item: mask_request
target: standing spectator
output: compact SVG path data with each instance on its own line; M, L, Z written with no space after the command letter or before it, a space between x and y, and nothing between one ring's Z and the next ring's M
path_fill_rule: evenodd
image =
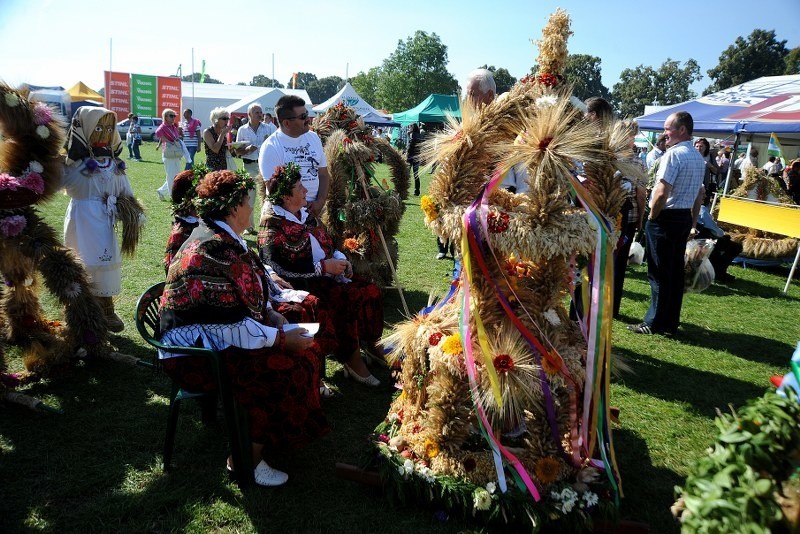
M128 134L128 138L130 143L129 147L129 151L132 149L133 154L131 159L135 161L141 161L140 147L142 142L141 128L138 121L138 116L132 115L130 119Z
M236 139L237 143L245 142L248 144L235 150L235 153L242 158L245 170L254 178L259 174L258 156L260 148L269 135L269 130L266 125L262 123L263 111L259 102L253 102L248 107L248 125L238 128ZM251 218L249 227L244 231L247 233L255 233L252 209L254 205L256 195L255 190L250 192L249 199L251 206Z
M645 227L648 276L651 288L651 303L642 323L627 327L633 332L643 334L657 333L675 335L679 326L683 295L684 277L684 253L687 239L696 222L705 193L702 183L705 170L703 158L692 146L693 118L688 112L675 112L666 119L664 127L668 149L661 159L656 182L650 198L650 213Z
M468 98L476 108L491 103L494 99L496 95L496 84L492 72L486 69L476 69L469 73L468 80L466 87L466 93Z
M296 163L300 168L302 184L307 190L306 199L308 203L307 209L313 216L319 216L325 204L329 188L330 178L327 167L327 162L319 136L309 129L312 121L307 111L303 99L293 95L285 95L279 99L276 105L276 112L280 125L279 130L270 136L261 146L258 159L260 172L265 181L275 174L276 167L292 162ZM270 202L265 201L262 210L262 219Z
M227 136L230 130L229 125L230 116L225 108L219 107L213 109L210 114L210 120L211 126L203 132L203 139L205 147L206 157L206 165L213 171L227 170L227 153L228 149L227 140Z
M730 166L730 153L723 149L719 151L716 159L717 165L719 169L718 178L718 184L720 181L724 191L724 185L727 180L729 170Z
M746 156L742 161L740 166L741 176L743 182L746 176L746 172L747 168L752 167L758 168L758 159L759 153L757 149L752 146L749 151L749 157Z
M132 143L131 127L133 123L132 118L133 120L134 114L129 112L127 117L128 121L128 129L126 133L126 145L129 151L129 159L133 159L134 157Z
M278 129L274 122L273 116L269 112L264 114L263 122L267 128L268 132L268 136L275 132Z
M784 180L786 184L787 192L792 198L795 204L800 204L800 159L796 159L784 169Z
M180 131L176 123L177 112L167 107L162 113L163 122L156 130L155 135L160 141L163 147L162 160L164 164L166 176L165 183L157 190L160 200L164 201L170 198L171 194L174 177L182 170L181 165L181 159L184 155Z
M613 316L618 318L629 254L636 232L640 229L645 209L646 193L645 184L640 182L636 176L630 176L620 175L621 184L626 193L626 199L621 210L620 235L614 255ZM638 130L638 124L631 120L626 120L621 123L629 135L629 148L635 151L634 140ZM630 163L641 164L641 175L645 176L645 165L638 156L634 156Z
M408 149L406 154L407 160L412 169L414 177L414 195L419 197L420 193L419 164L419 145L422 140L418 124L414 123L410 128Z
M182 138L185 145L190 156L190 160L187 160L186 165L184 170L189 170L194 163L194 158L199 148L201 126L201 122L197 119L193 118L193 114L192 110L187 108L183 114L183 119L180 125L182 133Z
M662 134L658 137L655 145L652 150L649 151L646 158L646 166L648 171L650 171L657 160L662 157L666 149L666 136Z
M704 138L700 138L693 144L703 158L705 165L705 170L703 183L706 193L705 202L710 202L713 195L717 190L717 178L719 170L715 159L712 155L710 149L710 143Z

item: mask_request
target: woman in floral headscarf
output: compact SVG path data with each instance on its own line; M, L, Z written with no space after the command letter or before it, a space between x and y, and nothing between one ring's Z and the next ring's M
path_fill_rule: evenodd
M62 185L71 199L66 211L64 235L65 244L76 252L83 261L92 283L92 293L101 301L110 331L119 332L124 329L124 322L115 314L113 297L121 292L121 252L132 253L138 241L140 226L143 220L142 207L134 197L129 181L125 173L125 163L118 157L124 148L116 126L116 115L108 109L97 107L80 107L75 114L68 134L66 165ZM116 236L115 227L118 220L123 223L123 240L121 248Z
M254 188L253 178L227 170L208 173L196 187L195 207L201 222L177 253L168 272L160 309L161 342L179 346L194 346L198 343L222 353L232 384L233 393L248 412L251 437L255 482L264 486L277 486L286 482L289 475L269 466L263 458L264 451L297 446L328 432L329 428L320 406L319 379L319 347L303 328L283 329L287 321L270 306L266 272L257 255L249 249L241 234L248 227L252 211L248 191ZM214 384L204 358L160 353L164 369L182 387L190 391L213 391Z

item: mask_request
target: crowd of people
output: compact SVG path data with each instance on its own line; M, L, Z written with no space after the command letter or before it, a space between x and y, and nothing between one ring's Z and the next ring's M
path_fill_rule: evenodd
M246 123L232 127L230 114L223 108L212 109L206 129L187 108L180 123L176 111L166 108L155 134L162 149L166 181L157 191L162 200L171 200L174 222L163 258L166 280L160 312L162 342L179 346L203 346L223 353L237 399L249 412L255 481L263 486L284 484L289 476L267 464L267 455L282 447L300 445L330 431L319 400L334 393L323 380L325 356L330 354L342 365L346 376L369 388L380 384L367 365L382 364L383 297L380 287L355 275L347 257L337 249L321 221L330 183L325 153L303 100L288 94L277 102L274 120L257 102L248 106ZM684 251L687 240L694 235L716 238L721 245L713 263L718 279L730 279L725 270L739 250L711 219L706 203L732 165L726 150L715 154L706 138L693 140L693 118L686 112L675 112L666 119L663 133L646 155L637 152L633 142L639 126L633 121L622 121L633 161L642 171L618 176L626 195L619 219L619 239L615 251L613 313L618 316L629 252L638 232L643 230L651 301L642 322L628 327L634 333L675 335L680 323L684 278ZM114 313L111 297L120 292L120 251L112 230L102 239L86 239L88 225L100 226L108 215L107 206L95 203L96 198L133 195L118 156L123 148L109 111L98 108L80 108L74 136L106 139L90 155L97 161L102 154L109 158L94 181L79 180L86 166L74 165L63 182L72 198L66 225L67 243L83 257L114 332L125 326ZM215 387L204 361L196 357L161 353L165 371L182 387L192 391L210 391ZM479 69L470 74L466 95L476 110L494 101L496 88L490 70ZM608 131L615 119L611 105L600 97L586 100L585 119L596 127L598 137ZM762 170L778 179L797 202L800 197L800 160L782 169L772 157ZM414 176L414 195L420 195L420 145L424 137L415 123L408 130L407 160ZM509 170L501 186L516 194L529 190L527 170L521 164ZM131 115L126 142L131 160L140 160L141 130L136 115ZM757 163L757 151L751 150L748 157L733 164L740 172ZM257 251L252 250L242 236L258 228ZM258 222L254 217L256 190L263 191L263 204ZM69 154L76 162L93 144L86 141ZM451 244L439 242L439 259L455 253ZM318 323L318 332L310 333L298 324ZM204 149L205 165L195 164L195 155ZM235 155L243 160L242 171L231 160ZM229 458L227 469L236 469Z

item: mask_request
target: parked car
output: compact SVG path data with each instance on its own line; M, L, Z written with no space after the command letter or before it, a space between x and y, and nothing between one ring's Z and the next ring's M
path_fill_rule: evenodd
M141 128L142 138L145 140L154 140L154 134L157 128L162 124L163 120L159 117L139 117L138 121ZM129 120L126 119L117 123L117 129L123 140L125 140L129 126Z

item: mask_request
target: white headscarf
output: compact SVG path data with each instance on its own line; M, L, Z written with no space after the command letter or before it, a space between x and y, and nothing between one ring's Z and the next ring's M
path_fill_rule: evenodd
M123 150L121 138L115 126L109 147L91 147L89 140L101 118L108 114L112 114L115 118L114 122L116 126L116 116L114 112L105 108L92 106L82 106L75 112L69 129L67 141L67 158L66 163L70 165L87 157L97 158L102 157L118 157Z

